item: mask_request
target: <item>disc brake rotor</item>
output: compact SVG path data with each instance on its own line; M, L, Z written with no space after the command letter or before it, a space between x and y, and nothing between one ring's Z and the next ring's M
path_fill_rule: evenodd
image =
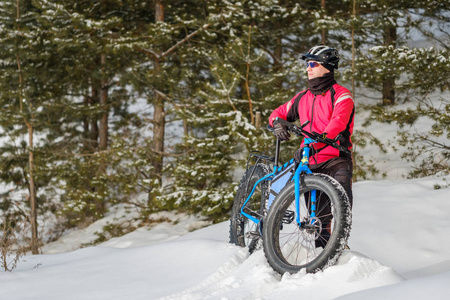
M304 230L309 234L313 235L315 240L317 240L319 237L322 231L322 222L316 217L312 218L308 218L305 222L302 222L300 228Z

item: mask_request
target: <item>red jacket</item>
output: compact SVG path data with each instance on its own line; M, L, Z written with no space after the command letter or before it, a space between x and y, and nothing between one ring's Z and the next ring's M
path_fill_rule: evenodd
M269 118L269 122L273 127L273 121L278 117L293 122L299 119L301 124L308 120L311 122L304 129L309 132L327 133L327 137L333 139L340 134L339 143L351 150L352 146L351 140L351 136L353 132L355 107L353 99L348 89L335 83L326 93L317 95L312 94L310 90L306 90L299 93L288 102L282 105L273 111ZM319 151L310 160L310 164L320 163L328 160L332 158L346 155L338 150L330 146L323 148L325 145L321 143L316 143L314 148ZM301 146L303 147L303 141Z

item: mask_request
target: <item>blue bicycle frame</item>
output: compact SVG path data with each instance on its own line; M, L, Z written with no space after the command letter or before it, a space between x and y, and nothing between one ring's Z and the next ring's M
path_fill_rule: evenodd
M310 138L304 138L304 145L302 152L302 158L300 163L296 169L293 177L291 181L293 180L295 184L295 205L296 221L300 226L300 214L299 210L300 206L300 199L301 177L301 173L312 174L312 172L309 168L310 145L316 142ZM292 159L287 163L280 167L278 165L278 160L280 144L280 140L277 140L275 157L274 160L274 168L273 172L260 179L256 182L246 200L241 208L241 214L257 224L259 224L261 220L258 219L243 211L252 196L258 184L266 180L272 180L280 172L293 163L294 163L294 159ZM311 190L311 221L312 223L316 215L316 190Z

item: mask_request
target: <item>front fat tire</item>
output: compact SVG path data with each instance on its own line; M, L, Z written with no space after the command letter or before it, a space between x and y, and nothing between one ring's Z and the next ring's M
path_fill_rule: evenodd
M251 191L255 183L260 179L269 174L269 171L266 165L262 164L256 164L256 165L248 169L246 173L242 178L234 199L231 212L230 225L230 243L243 247L248 247L250 254L262 246L260 239L251 240L245 237L245 233L248 231L259 231L259 226L254 223L242 215L240 211L247 197ZM265 216L267 211L267 204L269 193L269 185L268 181L263 181L259 186L259 193L253 196L248 205L250 204L253 210L257 211L260 215ZM246 182L247 184L247 192L245 192Z
M295 204L295 186L294 182L289 183L276 198L265 220L263 231L263 245L265 254L268 261L274 270L281 274L287 272L292 274L304 269L309 273L313 273L322 270L331 265L334 265L344 249L349 237L351 226L351 212L350 203L344 189L334 178L323 174L311 174L304 177L305 186L301 186L301 209L303 203L308 202L303 199L308 191L315 189L319 195L321 193L328 195L331 203L333 216L331 235L325 248L315 248L315 240L304 230L299 229L295 220L289 225L283 224L282 220L285 215L286 210L294 210ZM291 254L295 257L296 262L292 263ZM292 232L286 229L285 226L291 226ZM289 234L284 235L283 230L289 231Z

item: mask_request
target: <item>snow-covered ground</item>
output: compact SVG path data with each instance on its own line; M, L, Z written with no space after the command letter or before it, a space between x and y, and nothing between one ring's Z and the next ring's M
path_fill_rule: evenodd
M112 239L98 246L65 252L93 239L94 233L105 223L95 223L84 230L71 232L58 241L47 245L43 251L48 254L25 256L14 271L0 273L0 299L56 299L292 299L308 297L319 299L450 299L450 217L450 188L434 189L435 183L444 187L450 185L450 176L408 180L390 181L362 181L354 184L354 209L353 228L349 244L352 250L346 250L336 265L316 274L299 273L294 275L279 276L270 268L261 250L249 256L244 249L228 243L228 221L194 230L207 224L201 217L160 213L155 218L173 220L135 231L119 238Z

